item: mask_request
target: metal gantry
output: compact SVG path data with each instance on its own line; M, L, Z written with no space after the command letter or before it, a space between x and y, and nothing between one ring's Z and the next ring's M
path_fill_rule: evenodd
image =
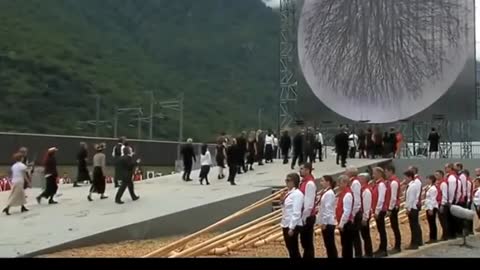
M296 1L292 0L280 0L280 32L279 51L280 55L279 72L280 81L279 116L279 128L284 129L288 128L294 120L296 113L296 107L298 95L297 90L298 83L295 76L296 58L296 25Z

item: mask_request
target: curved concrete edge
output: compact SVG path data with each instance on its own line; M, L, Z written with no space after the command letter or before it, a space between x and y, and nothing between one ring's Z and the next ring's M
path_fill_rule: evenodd
M446 241L442 241L432 244L425 245L416 250L414 250L402 251L401 253L392 255L387 257L388 258L406 258L415 257L415 255L420 255L425 252L435 248L444 246L453 245L459 244L463 242L463 241L464 240L462 238L451 240ZM471 235L467 237L467 244L469 240L469 239L480 238L480 235L476 234L475 235Z

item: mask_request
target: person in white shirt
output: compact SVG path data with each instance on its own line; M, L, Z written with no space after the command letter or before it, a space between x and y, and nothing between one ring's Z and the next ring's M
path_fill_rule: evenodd
M309 259L313 259L315 257L314 236L314 228L316 221L316 217L318 209L315 206L316 199L317 189L314 176L312 175L313 167L311 163L306 163L301 166L300 173L302 179L300 183L299 189L304 195L304 203L302 215L303 225L302 231L300 233L300 238L302 247L304 251L303 258Z
M299 247L298 238L300 232L303 224L302 219L302 211L304 195L298 189L300 181L298 174L294 173L288 175L285 181L288 191L281 200L282 204L282 215L281 226L283 230L283 235L286 247L288 251L290 258L298 259L301 258Z
M380 167L376 167L372 169L372 175L375 181L375 183L372 189L372 215L375 217L375 221L377 225L377 229L380 237L380 243L377 250L374 254L375 257L384 257L388 255L387 251L388 241L385 225L385 219L388 208L388 204L386 201L386 195L388 190L385 181L385 175L384 170Z
M335 185L334 179L330 176L325 176L320 180L320 184L323 189L320 196L320 202L319 217L318 224L320 224L322 230L322 234L328 258L337 258L338 254L335 241L335 229L336 225L335 216L336 199L334 191Z
M11 207L21 206L21 213L28 211L29 210L25 207L26 201L26 197L24 189L25 181L29 181L27 172L28 166L21 162L24 155L20 153L16 153L13 157L15 164L11 168L11 177L13 185L8 198L7 204L3 211L6 215L10 215L9 211Z
M448 193L448 187L447 182L444 176L444 172L441 170L437 170L434 175L435 175L436 180L436 184L438 187L437 191L441 193L441 196L439 204L438 216L439 218L440 224L442 228L442 234L441 241L447 241L448 239L448 218L449 214L448 211L449 211L447 195Z
M368 173L363 173L358 175L358 177L362 186L362 191L361 195L362 201L362 222L360 231L364 244L364 249L365 253L364 257L373 257L373 250L371 238L370 233L370 225L369 223L371 214L372 194L369 185L370 177Z
M394 248L388 252L392 254L401 253L401 235L399 226L398 215L400 208L400 181L395 174L396 168L392 165L390 165L385 168L385 172L388 182L389 180L390 194L390 201L388 205L388 214L390 221L391 228L394 234L395 240Z
M339 185L339 193L336 208L337 227L340 231L342 250L342 258L353 258L353 233L354 229L352 212L354 203L354 198L349 186L350 182L349 177L345 175L341 175L338 179Z
M119 170L121 170L119 165L118 165L120 157L124 156L123 155L126 141L126 137L119 137L117 145L113 148L112 155L114 159L115 172L114 175L114 186L119 188L120 184L120 179L118 179L120 175Z
M464 172L463 164L458 162L454 164L458 177L460 186L457 189L457 204L462 207L466 208L466 204L467 178Z
M425 203L425 208L427 212L427 219L429 227L429 241L426 242L426 244L429 244L437 242L437 234L436 217L438 209L438 205L437 196L439 194L436 184L435 186L436 178L434 175L429 175L427 178L427 184L428 186L426 190Z
M322 162L323 162L323 149L324 143L323 134L321 133L319 128L317 128L316 131L316 149L318 152L319 161Z
M476 177L474 181L473 200L472 198L473 204L473 206L478 218L480 219L480 181L480 177ZM475 230L476 232L480 232L480 224Z
M411 235L411 239L410 246L406 248L410 250L414 249L418 249L422 243L422 239L421 230L419 222L419 216L418 201L420 197L421 190L421 186L418 185L414 179L416 174L409 170L404 173L408 186L406 192L405 207L408 217L410 227Z
M206 184L209 185L208 176L212 163L211 156L210 152L209 152L207 144L203 144L201 147L201 155L200 157L201 163L200 180L199 180L201 185L203 185L203 180L206 180Z
M457 200L458 189L456 188L460 185L456 185L461 181L458 181L458 177L453 163L449 163L445 165L445 170L448 190L447 195L447 205L449 210L451 205L456 204ZM452 213L448 210L449 215L448 216L448 221L449 239L453 239L457 238L458 234L457 235L459 222L457 218L451 214Z
M361 197L361 188L362 190L361 184L357 176L358 174L358 169L353 166L349 166L346 170L345 175L349 177L350 183L350 188L354 198L354 204L352 212L354 219L353 236L355 255L356 258L362 258L362 248L360 234L362 220Z
M274 133L273 135L273 158L275 159L279 158L279 150L278 152L279 146L279 141L276 135Z
M357 151L358 143L358 137L353 130L349 136L348 144L349 146L349 158L354 159Z

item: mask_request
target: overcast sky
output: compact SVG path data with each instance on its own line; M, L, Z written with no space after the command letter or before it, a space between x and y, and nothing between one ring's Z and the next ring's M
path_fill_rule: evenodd
M480 0L475 0L476 8L476 28L477 46L477 59L480 59ZM274 7L278 7L280 2L280 0L261 0L264 2L269 6Z

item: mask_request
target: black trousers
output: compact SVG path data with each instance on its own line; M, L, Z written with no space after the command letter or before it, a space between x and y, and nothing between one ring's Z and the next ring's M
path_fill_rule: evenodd
M353 237L353 242L355 253L355 257L357 258L361 258L362 256L362 246L360 234L362 224L362 216L363 214L360 210L355 216L354 218L352 235Z
M240 157L238 168L238 173L242 172L243 169L243 172L247 172L245 160L245 152L242 152L240 155L241 159Z
M377 229L379 233L380 237L380 242L378 251L383 252L387 252L387 235L385 225L385 219L386 213L385 211L381 211L375 220L377 225Z
M427 212L427 219L429 227L429 240L432 241L436 241L437 239L437 231L436 218L438 209L434 208L436 209L431 210L431 214L430 216Z
M315 149L313 147L309 147L311 148L306 149L305 154L306 162L314 163L315 161Z
M229 171L228 182L235 183L235 177L237 173L237 165L235 164L229 164Z
M283 235L286 247L288 251L290 259L291 258L296 259L300 259L301 257L300 253L298 240L299 232L302 228L298 227L294 230L294 234L293 236L289 236L288 234L289 228L283 228Z
M457 231L458 223L457 218L452 215L450 210L450 206L446 206L445 208L448 208L447 225L448 223L448 238L451 239L455 239L457 236Z
M336 157L340 159L341 165L343 167L347 166L346 165L346 162L348 151L340 151L339 153L339 157Z
M121 169L119 163L119 157L115 157L114 160L114 178L114 185L115 187L119 187L120 185L120 179L119 181L120 171Z
M303 164L304 160L303 152L294 152L293 155L292 163L291 167L294 168L296 164L298 158L298 164L299 166Z
M338 254L336 246L335 237L335 225L326 225L326 229L322 230L322 235L328 258L338 258Z
M390 220L391 228L394 234L395 239L395 243L394 248L399 250L400 248L401 250L401 235L399 227L398 216L399 209L400 208L396 207L390 211Z
M474 234L473 229L474 225L473 227L473 220L469 221L467 221L467 234L472 234L472 235ZM472 209L472 202L471 202L467 204L467 209Z
M340 233L341 237L342 251L342 258L353 258L353 235L354 227L353 223L349 221L344 225L343 229Z
M192 170L193 162L191 161L184 161L184 173L182 177L183 180L188 180L190 179L190 175Z
M441 206L441 211L438 212L438 216L442 230L442 235L441 239L445 241L446 240L448 240L449 236L449 229L448 218L450 214L449 211L449 207L445 206L443 206L442 208Z
M373 250L370 232L370 227L369 220L368 220L366 225L362 225L360 230L362 238L364 243L365 257L373 257Z
M421 228L419 222L419 210L415 209L411 209L408 215L408 218L410 227L411 235L411 239L410 246L414 247L418 247L422 245L423 244L422 237L422 233Z
M300 232L300 240L304 251L303 258L309 259L313 259L315 257L314 238L314 229L316 220L316 216L311 216L307 218L305 223Z
M316 149L318 152L319 161L323 161L323 146L322 144L318 144L317 149Z
M119 189L118 189L116 194L115 199L116 202L121 201L121 199L126 189L128 188L128 190L132 199L136 198L137 197L135 194L134 189L134 185L132 180L131 179L129 180L122 180Z
M282 148L281 150L283 158L283 164L288 164L288 159L289 159L288 155L289 153L289 149L287 148Z
M349 150L349 158L354 159L356 154L356 149L355 147L351 147Z

